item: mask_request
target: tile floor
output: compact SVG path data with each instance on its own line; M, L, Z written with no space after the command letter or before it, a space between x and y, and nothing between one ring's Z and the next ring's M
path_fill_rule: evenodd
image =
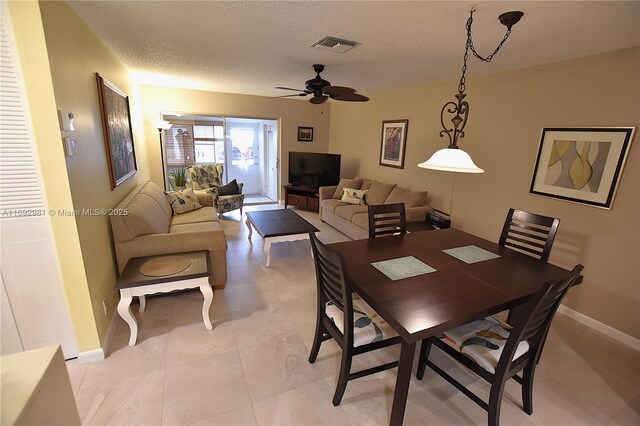
M248 242L246 228L236 212L225 216L224 225L228 240L228 282L225 291L215 291L211 314L214 330L205 330L201 316L202 297L198 291L148 299L146 313L134 312L139 322L140 332L137 346L127 347L128 327L119 317L114 319L114 336L107 359L89 364L80 364L73 360L67 363L83 424L103 424L296 425L388 425L397 370L392 370L349 382L341 406L333 408L331 401L339 364L340 348L331 341L325 342L316 363L312 365L307 362L315 322L315 275L308 241L273 244L271 268L265 268L260 237L254 235ZM508 385L501 419L503 424L530 425L640 425L640 353L629 348L562 315L556 315L536 376L533 416L527 416L521 409L519 385ZM422 382L412 378L405 418L406 425L461 424L486 424L486 413L431 371ZM356 357L353 368L361 368L398 358L400 349L393 347ZM486 396L488 387L484 383L439 355L438 362L457 378ZM346 237L319 221L316 213L299 212L321 230L320 236L324 242L343 241ZM274 206L259 206L254 209L278 208Z

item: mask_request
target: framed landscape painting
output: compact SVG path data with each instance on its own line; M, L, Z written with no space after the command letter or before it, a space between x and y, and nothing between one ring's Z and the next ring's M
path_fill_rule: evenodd
M532 194L542 195L607 209L611 208L634 133L635 127L612 128L596 127L594 128L543 128L542 135L530 190Z
M298 141L307 142L312 142L313 140L313 127L298 127Z
M382 128L380 159L379 165L403 169L404 167L404 159L406 147L406 143L408 124L408 120L388 120L383 121Z
M124 92L96 72L100 108L107 160L111 185L112 190L137 172L137 168L131 123L128 97Z

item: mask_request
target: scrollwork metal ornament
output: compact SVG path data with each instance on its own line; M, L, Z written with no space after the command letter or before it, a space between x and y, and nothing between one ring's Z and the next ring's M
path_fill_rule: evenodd
M492 54L485 57L481 56L476 50L473 44L472 35L472 31L473 15L476 9L472 7L466 24L467 38L461 76L458 87L458 92L455 96L457 101L450 101L445 104L441 111L441 124L443 128L439 134L441 138L446 134L449 139L449 146L446 148L458 149L458 141L465 136L464 129L466 125L470 108L468 102L464 100L467 95L464 93L466 89L466 73L469 50L477 58L484 62L490 62L510 36L512 26L516 24L523 16L523 12L515 11L503 13L498 17L501 23L508 28L503 38ZM453 126L449 128L445 123L445 118L448 118L447 114L454 115L450 120Z

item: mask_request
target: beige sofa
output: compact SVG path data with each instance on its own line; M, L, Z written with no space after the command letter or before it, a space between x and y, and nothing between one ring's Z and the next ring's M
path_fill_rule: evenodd
M335 228L352 239L363 239L368 238L368 206L347 204L340 201L344 187L367 190L365 201L370 205L383 204L404 203L408 222L426 220L426 213L431 209L427 202L427 191L410 191L392 184L385 184L365 178L357 177L353 179L341 179L339 186L319 187L320 208L319 212L321 220Z
M212 271L209 281L217 290L225 287L227 274L226 261L227 244L225 235L214 207L205 207L186 213L174 216L171 208L162 189L153 183L148 182L135 188L116 208L114 212L127 211L127 215L111 215L111 222L119 271L122 272L128 260L134 257L185 252L200 250L208 250L210 254ZM198 200L204 205L207 200ZM210 198L211 194L202 194Z

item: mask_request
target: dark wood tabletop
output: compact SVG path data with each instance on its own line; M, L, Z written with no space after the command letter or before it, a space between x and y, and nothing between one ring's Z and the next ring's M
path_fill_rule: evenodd
M408 342L415 342L438 333L522 303L537 291L545 281L559 279L567 275L568 271L456 229L442 229L437 231L411 233L404 235L354 241L332 244L331 248L342 254L346 262L349 278L355 290ZM438 271L431 273L394 281L369 264L379 261L398 258L412 255ZM441 250L473 245L499 255L499 258L468 264Z
M116 283L116 290L122 289L182 280L205 277L210 275L211 268L209 252L205 250L198 251L179 253L168 255L158 255L132 258L127 263ZM144 275L139 272L141 266L150 260L175 256L188 257L191 261L191 265L181 272L165 276L157 277L153 277Z
M320 231L293 211L288 209L279 209L277 210L268 210L247 212L247 216L260 236L264 238L307 233Z

